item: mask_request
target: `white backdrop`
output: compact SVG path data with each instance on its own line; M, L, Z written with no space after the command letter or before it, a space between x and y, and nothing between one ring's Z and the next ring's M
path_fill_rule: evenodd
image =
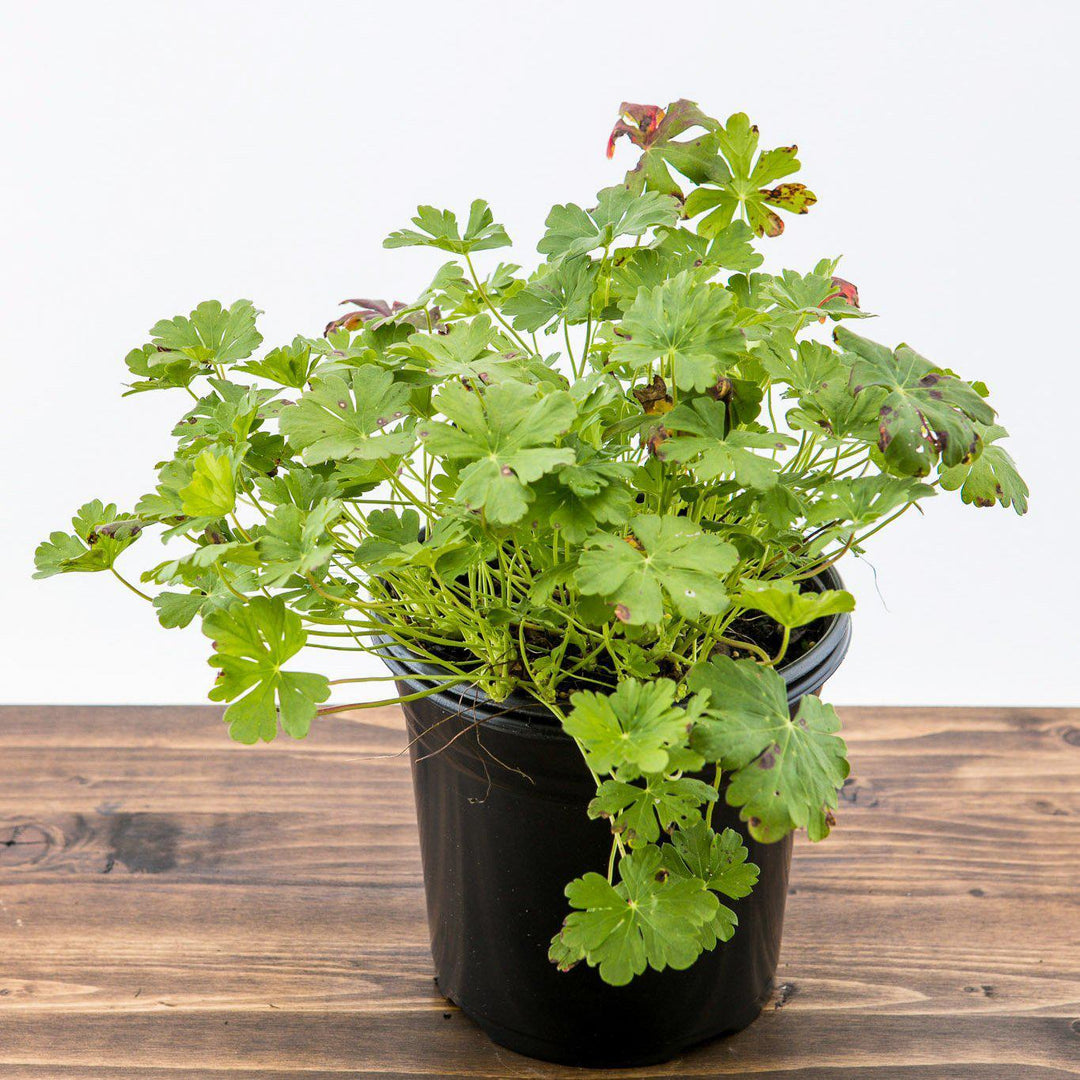
M1077 445L1075 284L1077 137L1067 102L1077 100L1078 5L1068 0L740 5L705 2L375 4L190 2L0 3L0 361L3 367L0 700L15 702L193 702L211 683L199 630L162 632L150 609L102 574L30 582L33 546L88 497L127 503L152 486L153 463L169 454L169 428L185 403L167 394L120 399L124 355L157 319L188 310L201 299L249 297L266 312L260 326L269 345L320 329L343 296L412 297L437 263L425 253L384 251L379 242L423 201L462 209L475 196L487 197L528 261L551 203L585 199L620 177L628 156L607 163L602 150L620 101L698 100L714 116L745 109L761 127L765 145L800 144L804 179L821 201L770 248L772 261L807 270L820 255L845 254L841 270L880 318L861 329L892 344L906 339L931 359L988 382L1032 491L1031 514L969 508L943 495L876 538L868 560L843 569L859 600L853 648L828 692L836 703L1077 704L1077 483L1066 457Z

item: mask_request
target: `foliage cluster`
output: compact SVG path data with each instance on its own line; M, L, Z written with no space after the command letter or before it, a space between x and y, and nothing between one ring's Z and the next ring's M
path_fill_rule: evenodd
M584 960L617 984L646 968L683 967L733 933L736 914L720 900L746 896L758 875L737 832L712 830L712 808L723 795L762 842L804 826L813 840L826 836L847 763L833 708L807 696L791 716L780 666L818 620L853 608L851 595L814 584L821 572L923 499L957 488L964 502L1026 509L1027 490L1006 450L985 389L903 345L892 350L845 325L868 316L830 258L803 272L764 273L756 242L783 232L782 213L806 214L816 196L790 178L799 168L796 146L760 150L758 131L742 113L721 124L684 99L665 108L624 104L608 152L624 137L640 154L622 183L600 190L593 205L557 204L548 216L535 270L503 262L478 270L476 256L511 245L486 202L476 200L465 217L426 205L385 246L434 248L451 256L412 304L359 299L324 332L264 351L253 304L209 302L151 327L148 341L127 354L131 394L170 391L190 399L153 489L128 510L93 500L37 549L38 575L107 570L152 603L164 628L202 622L231 736L244 742L305 735L332 692L326 676L293 667L301 648L377 650L371 635L390 637L442 672L423 694L468 682L498 701L519 690L546 704L578 743L598 786L589 814L612 822L611 864L569 884L570 915L551 948L560 967ZM170 554L133 584L117 570L118 557L153 530L170 542Z

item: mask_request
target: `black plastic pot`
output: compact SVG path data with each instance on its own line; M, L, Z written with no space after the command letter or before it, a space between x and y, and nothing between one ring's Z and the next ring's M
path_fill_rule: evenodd
M456 688L406 704L431 942L440 990L483 1028L494 1041L523 1054L565 1064L614 1067L656 1064L704 1040L742 1029L755 1019L770 995L779 952L791 853L791 838L769 846L746 838L752 860L762 871L752 895L731 903L740 921L734 937L683 971L646 972L624 987L611 987L583 963L563 974L547 959L548 946L568 911L563 889L572 878L606 867L612 835L605 822L588 820L585 809L595 789L577 748L548 711L523 695L495 703L472 688ZM820 642L782 671L793 708L804 693L817 692L842 661L850 640L850 617L834 617ZM422 677L437 671L383 638L383 654L403 696L431 686ZM731 826L746 835L736 811L720 801L712 818L715 829ZM832 569L821 579L825 588L843 587Z

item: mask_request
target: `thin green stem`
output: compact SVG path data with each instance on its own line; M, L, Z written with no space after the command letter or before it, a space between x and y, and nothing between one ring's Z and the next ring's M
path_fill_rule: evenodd
M115 578L121 582L130 591L144 600L153 603L153 598L136 587L119 573L114 567L109 567L110 570Z

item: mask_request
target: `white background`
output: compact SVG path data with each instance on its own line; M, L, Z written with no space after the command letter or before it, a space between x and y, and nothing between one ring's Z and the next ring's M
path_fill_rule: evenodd
M662 103L686 95L717 116L744 109L761 127L765 146L800 144L803 174L820 203L770 247L770 262L807 270L820 255L845 255L841 270L880 319L860 329L892 344L905 339L933 360L988 383L1033 494L1029 517L967 507L946 494L876 538L868 562L847 562L844 574L859 600L853 649L828 691L836 703L1077 704L1077 508L1077 242L1077 5L1069 0L738 5L725 3L278 3L0 3L0 361L3 370L0 699L15 702L197 702L210 684L200 632L159 630L151 610L103 574L30 582L33 546L91 496L128 505L152 484L154 462L170 454L169 426L187 408L179 392L122 399L123 356L157 319L187 311L201 299L248 297L267 312L260 325L269 346L320 330L343 296L412 297L439 261L420 251L383 251L380 240L425 201L461 209L478 194L490 200L527 262L552 202L585 201L628 167L629 150L607 163L603 146L621 100Z

